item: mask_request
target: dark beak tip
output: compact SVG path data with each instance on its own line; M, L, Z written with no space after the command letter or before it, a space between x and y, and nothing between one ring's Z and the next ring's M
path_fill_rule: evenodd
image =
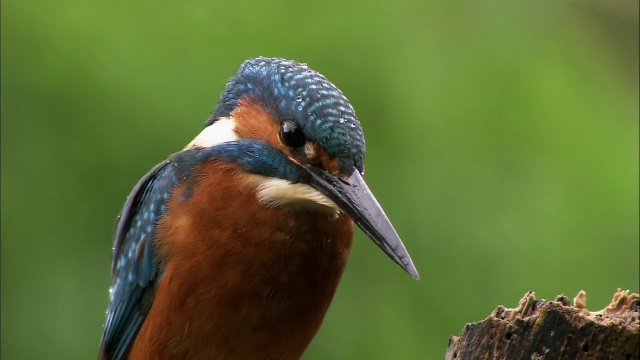
M407 272L410 276L416 280L420 280L420 276L416 268L411 259L409 259L409 261L405 263L404 262L400 263L401 268Z
M414 266L411 270L410 268L409 274L416 280L420 280L420 276Z
M305 167L311 178L310 185L331 199L342 208L374 243L378 246L395 262L416 280L421 279L407 251L388 218L358 171L354 171L348 179L344 179L329 173L321 169L313 167Z

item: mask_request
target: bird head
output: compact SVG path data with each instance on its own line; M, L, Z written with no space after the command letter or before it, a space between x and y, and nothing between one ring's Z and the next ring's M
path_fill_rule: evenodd
M414 278L419 276L407 251L385 213L364 181L365 140L361 125L351 104L338 88L322 75L310 69L307 65L284 59L259 57L244 62L234 77L229 80L210 119L206 122L204 130L186 148L210 148L228 161L236 162L250 174L249 179L255 183L259 200L267 206L280 206L292 211L314 211L332 216L344 212L390 257Z

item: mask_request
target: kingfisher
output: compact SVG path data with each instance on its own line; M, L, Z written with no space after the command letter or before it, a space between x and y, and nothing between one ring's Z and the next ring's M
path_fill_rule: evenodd
M325 77L304 64L279 58L258 57L244 62L228 82L203 130L184 148L150 170L133 188L118 217L114 238L110 299L99 352L99 359L299 359L318 330L333 297L346 264L352 243L354 223L398 265L417 280L418 273L403 243L364 180L365 141L361 125L351 104L339 89Z

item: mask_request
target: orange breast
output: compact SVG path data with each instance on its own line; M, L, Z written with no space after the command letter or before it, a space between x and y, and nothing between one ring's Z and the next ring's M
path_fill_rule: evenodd
M353 222L343 214L334 219L314 212L291 212L281 208L266 208L257 202L254 191L235 166L215 161L198 167L200 175L191 196L184 201L185 184L176 190L169 202L167 212L160 222L157 240L158 250L164 261L164 271L157 287L153 305L137 337L130 354L131 359L295 359L300 357L317 331L328 308L346 263L352 240Z

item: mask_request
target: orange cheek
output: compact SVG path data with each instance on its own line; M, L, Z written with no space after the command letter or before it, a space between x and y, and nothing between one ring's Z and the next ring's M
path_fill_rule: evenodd
M271 114L263 109L260 105L253 102L246 98L239 100L239 106L231 113L236 123L235 130L239 138L252 139L266 142L272 146L281 150L288 155L291 155L290 151L281 141L278 135L280 128L279 121Z
M314 158L316 165L321 167L334 175L338 175L340 172L340 164L338 159L330 157L323 148L316 144L314 144L314 152L315 156Z
M280 131L280 121L271 114L263 109L260 105L252 101L251 98L244 98L239 101L239 106L231 113L236 123L235 130L239 138L252 139L265 142L282 151L291 158L295 158L290 148L283 143L278 135ZM338 159L330 157L322 147L314 143L313 146L313 158L310 159L312 164L320 167L335 175L340 174L340 164Z

